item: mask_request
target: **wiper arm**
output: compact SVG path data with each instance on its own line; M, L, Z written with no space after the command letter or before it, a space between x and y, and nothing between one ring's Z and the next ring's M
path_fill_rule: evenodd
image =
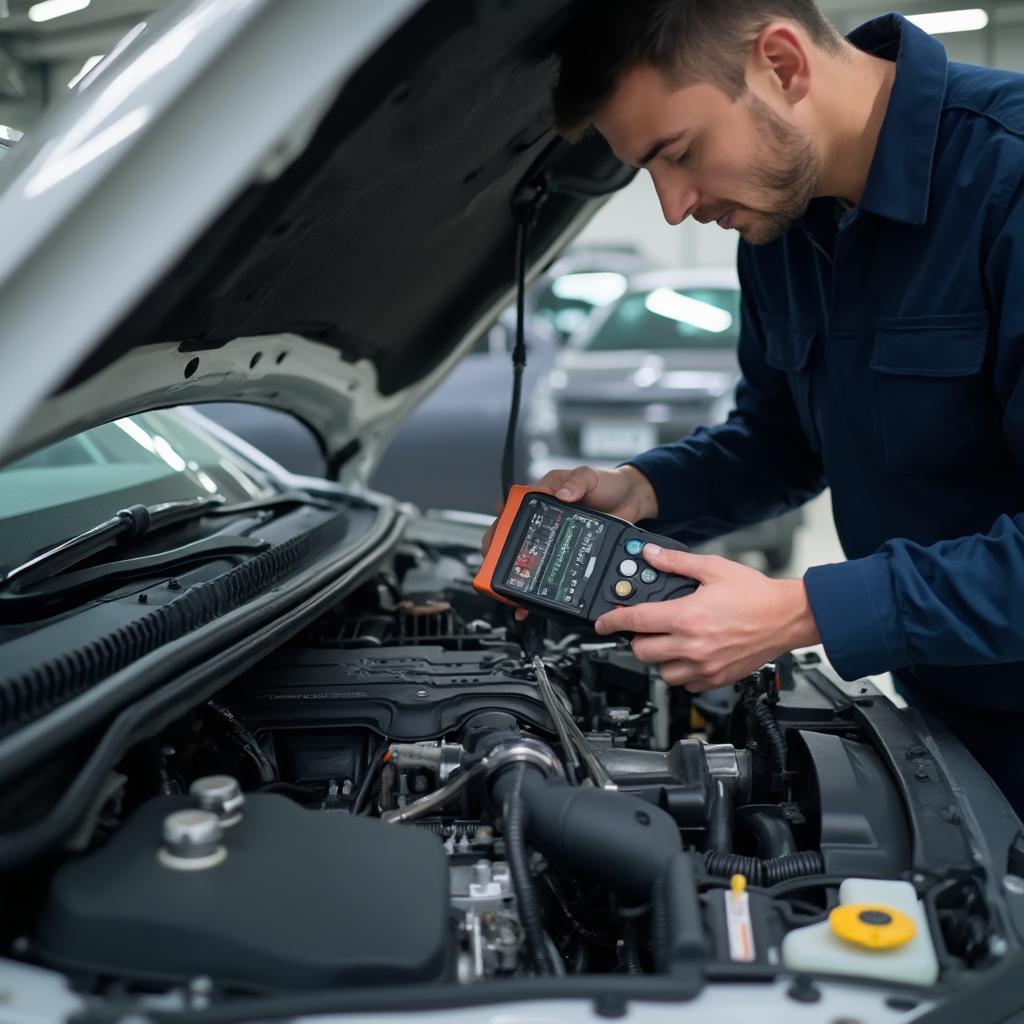
M220 497L199 498L165 502L149 506L138 504L119 511L116 515L36 556L11 570L0 581L0 590L27 587L58 574L127 538L135 538L176 523L198 518L224 505L224 499Z
M258 538L216 535L158 553L108 562L64 574L30 585L21 584L7 593L0 593L0 605L22 607L59 597L64 598L94 585L116 583L154 574L191 563L230 556L253 555L271 547L270 541Z

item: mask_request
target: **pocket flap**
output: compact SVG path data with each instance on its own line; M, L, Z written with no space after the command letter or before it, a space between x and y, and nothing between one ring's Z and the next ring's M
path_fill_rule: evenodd
M790 318L776 318L766 315L762 319L766 343L766 360L769 366L787 372L799 372L805 369L809 359L817 325L803 321L797 321Z
M956 377L973 375L981 370L988 344L988 317L984 314L966 314L953 316L879 319L876 323L876 334L870 368L881 373L933 377Z

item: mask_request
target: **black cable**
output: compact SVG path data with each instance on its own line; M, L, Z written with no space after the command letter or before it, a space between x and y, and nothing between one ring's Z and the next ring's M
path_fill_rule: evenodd
M639 950L636 932L636 924L632 921L626 921L623 930L623 945L622 949L623 963L628 975L640 975L644 973L639 958Z
M361 813L362 806L368 796L373 782L381 765L381 761L389 745L389 740L385 737L377 746L373 752L364 777L350 808L352 815Z
M767 696L762 694L754 703L752 710L764 738L769 748L773 770L781 775L785 773L787 752L784 734L776 719Z
M530 871L525 837L526 833L525 808L522 798L521 789L525 767L521 764L516 766L514 784L505 801L503 812L506 855L516 897L517 909L523 927L528 952L538 973L544 975L551 975L555 973L548 953L539 900Z
M516 337L512 355L513 365L513 388L502 462L502 496L506 498L515 479L515 444L521 400L523 372L525 368L527 355L525 336L525 301L529 215L521 212L517 225L515 258L517 294L516 305Z

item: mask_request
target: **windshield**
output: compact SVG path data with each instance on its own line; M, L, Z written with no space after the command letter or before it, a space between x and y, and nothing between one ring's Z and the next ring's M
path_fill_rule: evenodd
M594 332L582 341L582 349L594 351L631 350L732 349L737 345L739 330L739 290L731 288L673 288L662 286L656 288L632 292L620 300Z
M246 501L271 495L275 490L251 467L217 441L185 413L170 410L136 415L96 427L40 450L0 469L0 573L20 564L38 552L94 526L126 506L220 495L228 502Z

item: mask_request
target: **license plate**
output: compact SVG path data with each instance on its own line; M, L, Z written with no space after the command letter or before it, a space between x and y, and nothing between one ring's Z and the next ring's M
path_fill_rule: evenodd
M584 457L603 457L626 458L636 455L654 446L656 442L656 431L653 425L640 423L636 424L585 424L581 432L581 452Z

